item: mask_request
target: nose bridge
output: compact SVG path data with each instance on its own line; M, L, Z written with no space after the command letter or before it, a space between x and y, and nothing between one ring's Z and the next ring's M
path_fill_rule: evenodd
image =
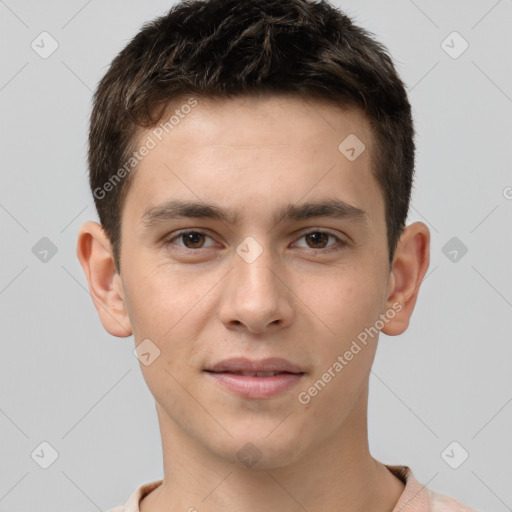
M276 259L271 249L264 247L252 237L247 237L237 248L234 257L234 266L233 271L229 273L229 284L222 308L222 318L225 323L236 324L244 324L249 330L254 331L260 330L272 323L287 324L291 315L291 305L287 293L287 287L283 286L279 274L279 263Z
M243 299L242 303L251 304L249 303L259 301L258 307L261 309L275 300L277 283L275 273L271 270L276 266L272 252L269 248L263 248L253 237L249 237L236 248L237 256L235 259L235 270L233 278L236 280L236 286L239 299Z
M235 265L236 266L235 273L239 282L239 286L243 293L244 287L253 297L264 292L268 301L272 298L267 294L275 292L276 285L275 280L275 272L271 272L275 264L270 250L265 250L254 259L249 261L240 256Z

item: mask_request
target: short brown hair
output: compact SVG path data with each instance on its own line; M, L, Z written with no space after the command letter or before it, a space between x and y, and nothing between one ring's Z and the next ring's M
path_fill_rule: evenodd
M372 153L373 172L384 196L389 257L391 263L396 245L407 218L414 170L414 132L410 106L405 89L385 48L344 14L324 0L189 0L174 5L167 14L143 25L140 31L116 57L95 92L90 124L88 156L90 183L101 224L112 244L116 269L120 270L121 212L132 175L126 168L139 131L157 126L172 100L187 94L202 97L227 97L263 93L285 93L326 100L345 107L355 106L365 112L376 141L376 150Z

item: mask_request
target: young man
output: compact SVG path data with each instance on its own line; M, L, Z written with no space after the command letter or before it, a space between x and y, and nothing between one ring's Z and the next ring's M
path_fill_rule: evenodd
M420 222L405 227L413 175L414 149L411 110L404 88L384 48L330 4L308 0L194 0L175 5L167 15L145 25L113 62L95 94L89 141L90 182L101 223L87 222L80 230L77 251L104 328L115 337L134 336L143 375L155 400L162 440L164 479L137 487L120 512L217 511L414 512L471 510L456 501L424 488L406 466L386 466L370 456L367 433L368 382L379 333L398 336L407 328L429 260L429 230Z

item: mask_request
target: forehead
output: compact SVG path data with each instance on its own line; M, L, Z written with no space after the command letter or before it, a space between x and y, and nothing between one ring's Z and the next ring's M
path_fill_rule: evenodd
M341 136L345 129L351 129L371 144L372 140L368 120L362 110L356 107L339 105L325 99L316 99L301 95L286 93L275 94L265 93L253 93L248 95L239 95L227 98L221 97L183 96L176 98L171 102L155 130L162 128L165 133L161 134L164 138L168 135L177 139L182 135L192 142L191 132L194 127L202 129L198 134L202 142L221 139L226 143L237 145L251 145L253 140L260 145L265 143L272 145L279 143L288 145L299 144L301 140L313 138L320 134L331 132ZM286 127L286 132L271 130ZM154 132L153 128L141 134ZM259 130L265 126L268 130Z
M228 206L249 208L248 201L258 201L262 209L279 200L287 204L340 194L347 203L360 208L367 207L372 216L372 206L379 208L380 192L371 171L374 143L368 121L360 110L353 108L342 108L330 102L285 95L221 98L183 97L174 101L158 125L139 134L136 147L151 146L136 167L126 202L136 193L136 202L146 208L174 198L203 199Z

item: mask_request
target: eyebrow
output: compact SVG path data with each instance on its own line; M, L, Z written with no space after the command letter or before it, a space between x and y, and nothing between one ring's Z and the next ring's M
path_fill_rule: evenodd
M150 228L158 224L181 218L190 218L211 219L234 225L240 220L240 214L212 204L187 200L172 200L146 210L142 216L141 221L145 228ZM288 204L278 209L274 215L274 221L276 225L285 221L310 219L320 217L328 217L366 223L369 217L366 212L339 199L327 199L321 201L298 204Z

